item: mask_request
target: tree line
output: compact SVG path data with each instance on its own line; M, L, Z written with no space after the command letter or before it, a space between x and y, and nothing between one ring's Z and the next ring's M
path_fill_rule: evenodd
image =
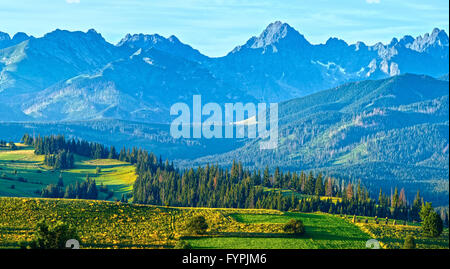
M404 189L399 191L396 187L391 195L387 195L380 189L378 199L372 198L368 190L359 182L354 182L325 177L321 174L315 175L311 173L284 173L277 168L272 175L267 167L262 171L256 169L252 171L243 168L242 163L234 161L230 169L220 167L216 165L187 169L181 172L163 164L156 169L145 169L144 158L139 158L136 171L138 176L133 188L133 201L138 203L187 207L238 208L253 208L276 209L283 211L315 212L319 211L334 214L338 214L385 217L412 221L421 221L419 213L425 202L418 191L413 203L408 203ZM444 220L448 223L448 216L445 212Z
M51 184L44 188L41 193L41 197L48 198L55 198L78 199L89 199L96 200L98 197L99 191L96 184L95 180L90 178L89 176L86 176L86 180L80 183L78 181L74 184L67 185L64 189L64 184L62 179L62 175L60 175L59 179L57 184Z
M138 156L147 156L144 163L152 163L156 165L158 163L158 158L153 154L136 147L126 149L124 146L118 153L114 146L108 147L99 143L91 142L79 139L72 138L67 141L63 135L39 136L35 138L26 133L22 138L24 144L35 147L34 153L38 155L56 155L63 151L93 159L114 159L135 164L138 162ZM159 162L162 162L160 158Z
M65 169L69 169L74 168L74 154L69 151L64 150L60 150L57 154L46 154L44 158L44 164L53 168L54 169L58 170Z
M17 145L13 142L9 141L11 142L3 141L5 140L0 140L0 147L9 148L11 150L17 150Z
M251 171L243 167L241 162L233 161L231 169L209 164L203 167L193 168L182 170L176 169L173 164L145 150L134 147L130 150L123 148L118 154L113 146L108 148L100 144L75 139L67 140L62 135L33 138L26 134L22 140L26 144L35 146L35 154L54 154L63 151L69 152L95 159L104 158L115 159L135 164L137 177L133 187L133 203L187 207L234 208L249 208L276 209L284 211L294 210L302 212L314 212L318 211L336 214L385 217L412 221L421 221L419 213L425 202L418 191L412 203L408 202L404 189L395 188L389 196L380 189L378 196L371 195L368 189L358 181L344 180L324 176L323 174L284 172L277 168L271 174L267 165L264 170L256 169ZM444 212L441 217L448 225L448 213Z

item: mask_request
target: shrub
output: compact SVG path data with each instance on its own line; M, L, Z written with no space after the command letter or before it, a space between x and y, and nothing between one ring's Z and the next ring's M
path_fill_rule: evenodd
M29 243L26 241L20 241L18 244L20 249L26 249Z
M9 148L12 150L17 150L18 148L14 142L9 142Z
M180 240L180 242L179 240L175 246L175 249L192 249L192 247L189 242L182 240Z
M416 246L414 238L412 235L408 235L405 239L403 246L403 249L415 249Z
M301 220L293 219L286 223L283 228L284 232L291 233L297 235L301 235L305 233L305 228L303 223Z
M206 222L205 218L202 216L195 216L197 217L193 217L187 224L186 227L187 231L188 231L195 234L204 234L208 228L208 224Z
M59 222L52 226L50 226L44 221L40 221L36 226L34 234L34 239L29 243L28 248L35 249L66 249L66 243L69 239L73 239L80 240L75 230L71 227L66 224ZM22 247L24 247L22 243Z

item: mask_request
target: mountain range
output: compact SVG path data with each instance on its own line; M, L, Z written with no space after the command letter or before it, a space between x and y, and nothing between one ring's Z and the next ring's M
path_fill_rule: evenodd
M165 157L177 160L178 167L189 167L211 163L229 166L236 158L249 168L279 167L287 171L317 171L339 178L348 177L362 180L371 190L399 185L405 187L408 197L412 197L419 187L427 198L439 205L448 205L449 149L449 44L447 32L436 28L430 33L415 38L407 35L399 39L395 38L388 44L367 45L361 42L350 44L336 38L329 38L325 44L312 44L299 32L287 24L274 21L259 35L252 38L223 57L211 58L172 36L166 38L159 35L129 34L115 45L108 42L95 30L71 32L63 30L56 30L39 38L20 33L11 38L8 34L0 33L0 138L17 141L24 132L43 135L59 133L111 145L141 146ZM179 102L191 103L194 94L202 94L202 102L216 102L220 104L231 102L279 102L279 147L275 150L263 151L259 150L259 139L222 140L192 139L172 139L169 130L171 104Z
M370 79L379 79L407 73L415 73L438 77L448 74L449 54L448 34L436 28L430 33L416 38L405 36L399 40L395 38L388 44L379 43L369 46L361 42L350 45L338 38L331 38L324 44L313 45L304 36L286 23L273 22L259 36L250 38L246 44L237 47L224 57L213 58L203 55L197 50L183 43L174 36L167 38L158 35L128 34L116 45L109 43L93 29L86 32L57 30L38 38L19 33L12 38L7 34L0 32L0 111L12 111L3 116L3 120L58 121L101 119L124 119L155 123L165 123L169 121L168 110L172 104L181 101L190 103L192 94L201 94L204 100L222 103L233 101L247 102L251 101L278 102L300 97L349 82Z

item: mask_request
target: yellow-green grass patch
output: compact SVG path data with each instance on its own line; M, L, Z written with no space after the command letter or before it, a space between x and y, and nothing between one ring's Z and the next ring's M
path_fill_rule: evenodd
M284 233L264 233L252 232L245 234L235 234L231 233L218 237L207 237L190 239L189 241L194 248L256 249L363 249L370 236L362 231L356 226L342 219L332 215L320 213L285 213L276 215L254 214L237 213L229 215L236 221L250 225L271 225L281 227L291 219L300 219L304 223L306 232L304 235L296 236Z

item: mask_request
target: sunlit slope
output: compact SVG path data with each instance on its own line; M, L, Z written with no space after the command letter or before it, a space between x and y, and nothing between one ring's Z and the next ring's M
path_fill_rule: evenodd
M92 248L114 247L121 248L173 248L179 240L186 240L195 248L306 248L365 248L365 242L371 237L352 224L338 217L325 214L315 214L283 213L275 210L237 209L179 208L152 206L145 206L102 201L24 198L0 198L0 247L17 247L18 242L24 240L31 240L33 228L37 221L44 218L51 223L60 220L71 225L76 228L81 238L83 247ZM186 233L186 223L194 216L204 216L209 226L205 235L195 236ZM283 224L293 218L303 220L306 226L306 235L295 237L283 231Z
M51 184L57 184L61 175L65 186L85 180L87 175L96 181L97 185L106 185L109 189L114 191L114 196L109 199L120 199L122 195L132 191L132 186L136 178L134 166L128 163L110 159L92 160L79 156L75 156L75 167L71 169L59 171L55 171L43 164L44 155L35 155L33 149L19 144L19 150L12 151L4 149L0 150L0 196L31 197L39 197L42 189ZM99 166L100 172L96 171Z

